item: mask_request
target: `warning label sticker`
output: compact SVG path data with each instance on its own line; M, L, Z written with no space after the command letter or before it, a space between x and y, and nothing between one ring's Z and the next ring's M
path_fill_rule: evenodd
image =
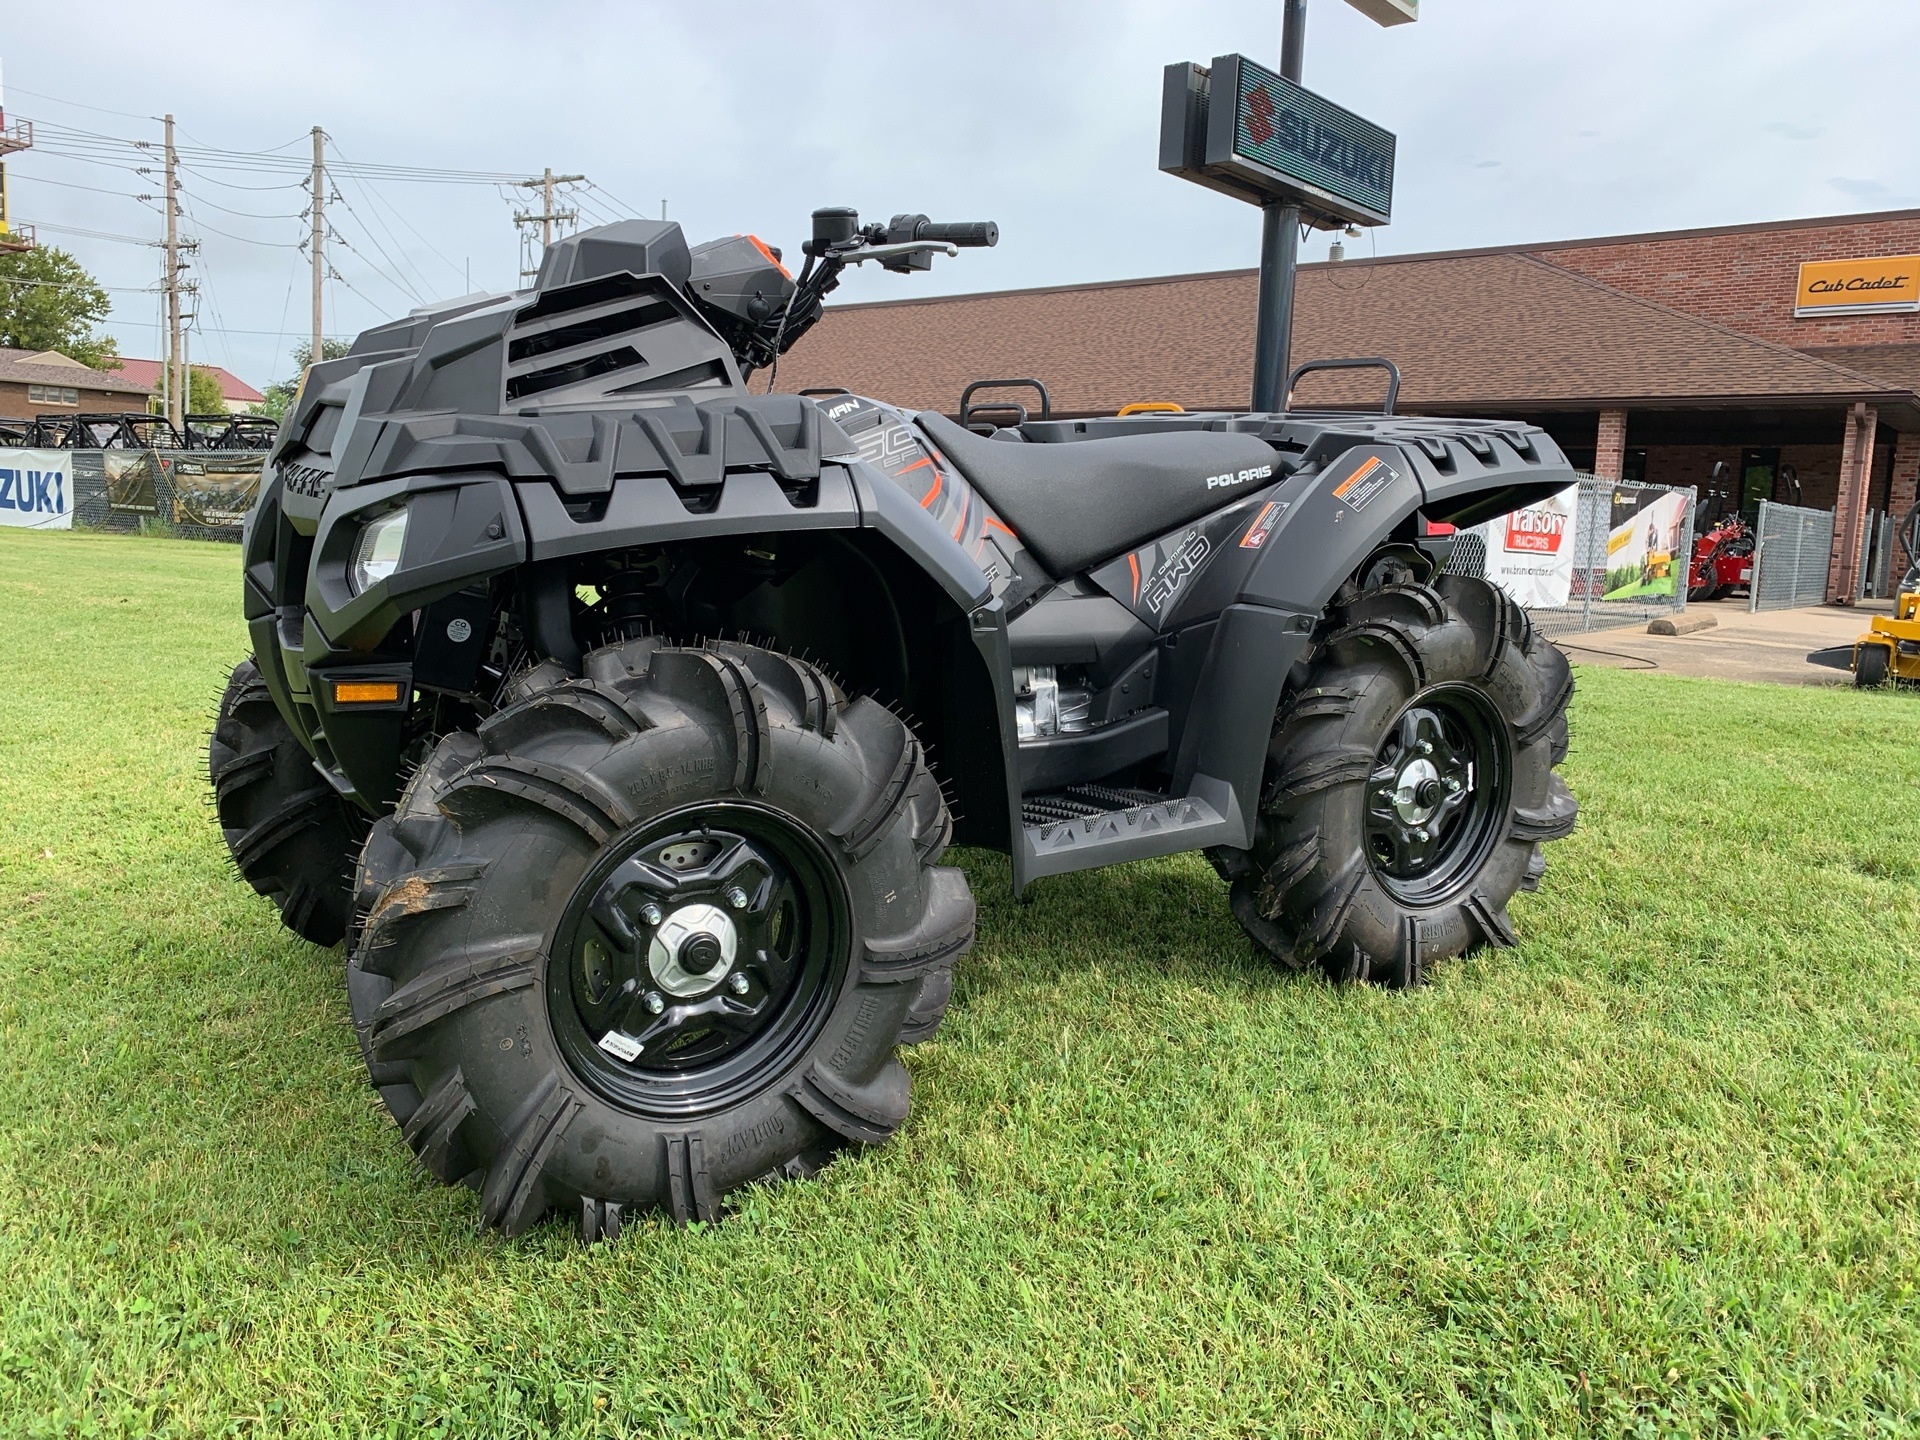
M1334 488L1332 493L1354 511L1360 511L1378 494L1400 478L1397 471L1383 460L1376 456L1365 459L1354 472Z

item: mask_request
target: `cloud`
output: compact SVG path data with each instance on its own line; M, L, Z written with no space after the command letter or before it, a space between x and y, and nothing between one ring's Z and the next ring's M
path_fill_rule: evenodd
M1828 178L1827 185L1849 195L1862 197L1875 196L1883 196L1889 193L1889 187L1879 181L1836 176Z
M1768 132L1796 141L1805 141L1817 138L1825 133L1825 126L1799 126L1777 121L1768 124L1765 128Z

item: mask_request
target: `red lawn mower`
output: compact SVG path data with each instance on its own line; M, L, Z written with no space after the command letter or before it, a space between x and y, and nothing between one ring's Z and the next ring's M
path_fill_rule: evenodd
M1723 483L1731 477L1733 468L1723 461L1714 463L1710 486L1702 495L1695 512L1695 535L1688 576L1688 601L1699 602L1751 586L1756 540L1752 528L1741 515L1738 506L1742 498ZM1800 486L1792 466L1781 466L1779 480L1792 488L1797 503ZM1709 523L1711 511L1723 509L1731 497L1735 506Z

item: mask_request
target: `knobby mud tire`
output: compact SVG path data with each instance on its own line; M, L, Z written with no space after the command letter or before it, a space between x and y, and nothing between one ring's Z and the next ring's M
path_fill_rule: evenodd
M348 974L353 1016L373 1082L423 1166L441 1180L479 1189L481 1223L512 1236L553 1208L579 1215L588 1241L617 1234L623 1216L658 1207L679 1223L716 1220L726 1192L755 1181L808 1176L845 1146L884 1142L908 1114L908 1075L894 1052L906 1029L938 1023L955 961L973 941L975 906L962 871L936 864L952 834L948 811L919 744L901 719L870 699L848 700L818 668L772 651L727 642L693 650L642 639L591 653L578 680L548 673L477 729L445 738L368 839L358 877L363 917ZM814 836L843 886L850 918L847 953L816 1032L753 1092L666 1117L593 1084L562 1046L549 1005L549 971L568 900L608 848L652 821L698 806L745 804L778 814Z
M1290 969L1318 965L1336 982L1369 981L1399 988L1422 983L1435 963L1484 945L1502 947L1516 941L1506 906L1517 891L1536 888L1545 870L1544 844L1572 833L1578 806L1554 768L1568 753L1567 709L1574 683L1563 653L1533 629L1525 611L1494 586L1469 577L1443 576L1428 585L1399 585L1368 592L1346 608L1303 686L1284 702L1270 747L1255 845L1247 852L1217 852L1214 859L1229 879L1232 910L1254 942ZM1381 743L1412 701L1442 686L1471 690L1489 702L1508 738L1511 765L1504 810L1493 817L1493 840L1476 868L1417 905L1391 893L1369 859L1365 829L1367 788Z
M236 868L257 892L272 899L288 929L321 947L339 944L348 932L355 861L368 828L367 818L343 799L315 769L310 755L276 707L255 663L249 658L231 672L208 745L208 769L219 823Z

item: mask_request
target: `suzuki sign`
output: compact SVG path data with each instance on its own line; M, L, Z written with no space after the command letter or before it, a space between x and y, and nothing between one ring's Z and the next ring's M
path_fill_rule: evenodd
M1244 57L1232 55L1215 58L1210 70L1189 63L1166 68L1159 168L1251 202L1298 204L1310 220L1324 227L1388 224L1391 214L1396 145L1394 135Z
M72 526L73 487L69 451L0 449L0 524L32 528L66 529Z

